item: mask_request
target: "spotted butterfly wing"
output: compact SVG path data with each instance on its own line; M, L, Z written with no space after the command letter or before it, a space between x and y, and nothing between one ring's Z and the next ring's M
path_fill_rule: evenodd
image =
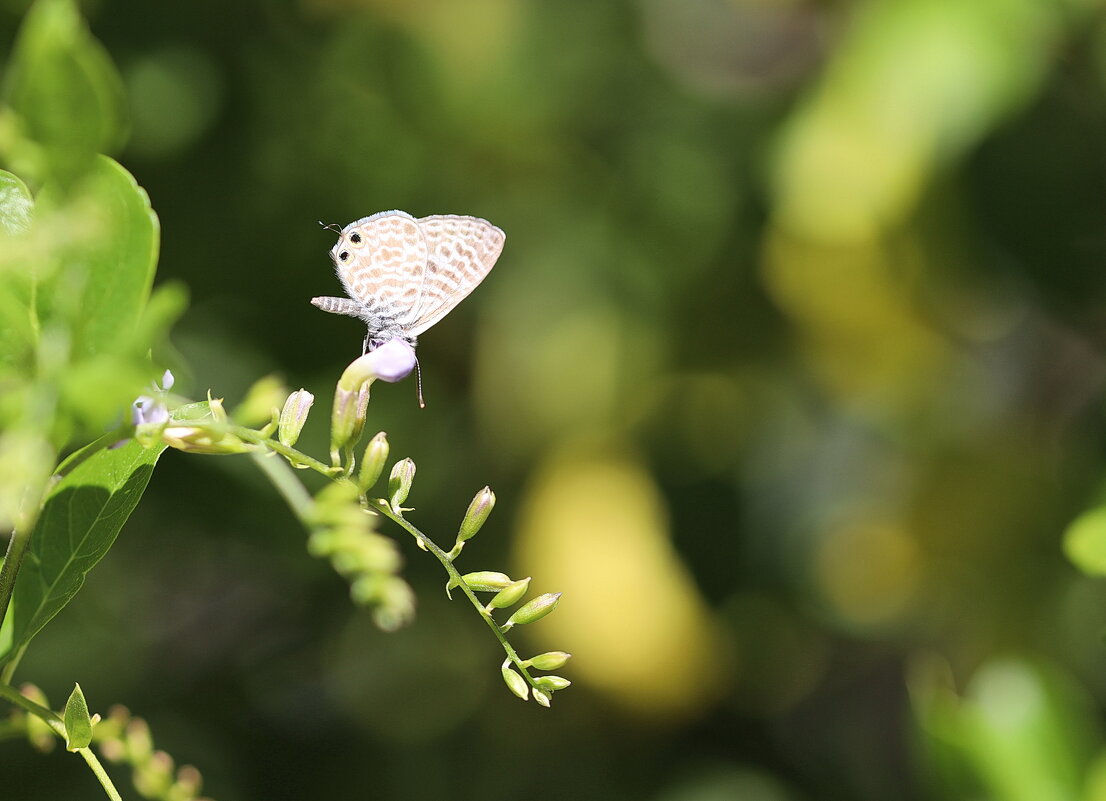
M329 253L349 298L315 297L311 302L324 311L358 317L368 325L365 347L400 336L413 344L418 335L440 320L484 279L500 254L505 238L503 231L484 220L469 216L441 215L417 219L402 211L387 211L360 219L340 230L340 238Z
M359 220L345 227L341 241L330 251L340 279L348 295L362 306L364 317L382 321L403 322L419 304L428 256L428 248L419 224L413 217L402 211L386 211Z
M501 253L505 240L505 232L485 220L471 216L437 215L417 219L428 251L419 300L408 318L401 318L401 322L413 337L426 331L454 308L480 284L490 271Z

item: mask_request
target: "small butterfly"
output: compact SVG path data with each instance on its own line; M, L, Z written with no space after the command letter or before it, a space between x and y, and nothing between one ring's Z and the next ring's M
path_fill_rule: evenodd
M339 230L336 225L323 225L341 235L329 254L349 298L316 297L310 302L324 311L360 318L369 326L364 345L366 352L394 338L402 338L414 347L418 336L444 317L486 277L502 251L506 235L502 230L483 219L469 216L443 215L415 218L401 210L380 212L353 222Z

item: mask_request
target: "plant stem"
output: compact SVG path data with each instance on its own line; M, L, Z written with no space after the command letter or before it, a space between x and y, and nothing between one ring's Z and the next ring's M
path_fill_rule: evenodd
M98 780L103 788L106 794L111 801L122 801L122 797L116 789L106 771L90 748L87 747L78 749L78 753L83 757Z
M311 496L303 485L295 475L293 470L284 460L272 458L271 453L259 452L253 452L250 457L270 480L285 500L297 518L306 525L311 516L311 512L314 502Z
M63 720L57 713L30 700L9 685L0 684L0 696L44 721L61 739L66 740L66 734ZM85 747L77 751L87 763L111 801L123 801L121 796L104 768L90 748Z
M330 477L335 475L334 468L295 449L284 445L278 441L270 438L253 429L235 426L231 428L231 432L242 440L263 446L269 450L280 454L298 463L303 464L324 475Z
M464 581L446 552L400 514L394 512L386 499L368 499L369 505L404 529L437 558L450 577L451 583L455 583L464 593L495 635L510 660L531 686L537 689L535 682L526 668L522 666L522 660L507 639L499 625Z

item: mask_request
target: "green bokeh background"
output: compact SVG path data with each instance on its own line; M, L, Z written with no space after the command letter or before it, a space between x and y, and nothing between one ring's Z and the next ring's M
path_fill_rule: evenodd
M116 156L148 191L163 228L158 282L184 281L193 298L166 357L186 394L240 400L254 380L273 371L320 399L301 445L323 455L332 385L362 344L359 323L312 309L309 297L339 293L318 220L342 224L382 209L481 215L508 232L501 262L475 294L421 339L419 353L428 408L417 409L413 382L374 388L368 427L388 430L394 455L417 461L412 519L446 545L474 492L490 483L498 506L460 566L534 576L534 592L565 591L557 613L517 635L526 651L571 650L571 687L547 711L513 698L499 682L497 646L470 610L444 600L440 567L402 541L421 608L414 628L380 635L327 564L306 555L302 529L246 459L165 455L140 506L77 600L38 637L16 676L40 684L57 706L79 680L94 711L120 701L150 722L158 746L204 771L207 793L220 801L281 798L785 800L978 799L1106 799L1100 726L1106 697L1106 581L1084 576L1062 556L1067 523L1106 497L1102 394L1106 371L1106 17L1098 0L470 0L322 0L196 3L98 2L84 12L124 78L131 132ZM80 760L3 744L0 798L102 798ZM27 3L0 2L0 41L8 52Z

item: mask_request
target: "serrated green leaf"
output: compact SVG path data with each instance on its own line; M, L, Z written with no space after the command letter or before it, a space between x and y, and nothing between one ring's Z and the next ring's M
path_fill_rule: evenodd
M52 488L34 529L28 551L17 579L14 594L15 604L8 617L12 626L10 650L0 658L5 659L29 642L80 590L89 571L106 553L141 497L164 444L146 450L132 440L115 449L101 449L81 461Z
M92 741L93 731L93 724L88 709L87 703L79 684L75 684L74 689L67 701L64 711L63 718L66 734L67 750L72 751L88 747Z
M15 44L4 88L6 101L22 118L29 137L48 148L51 172L68 176L80 171L95 153L112 152L123 143L126 127L126 100L122 81L104 48L89 32L73 0L38 0L28 12Z

